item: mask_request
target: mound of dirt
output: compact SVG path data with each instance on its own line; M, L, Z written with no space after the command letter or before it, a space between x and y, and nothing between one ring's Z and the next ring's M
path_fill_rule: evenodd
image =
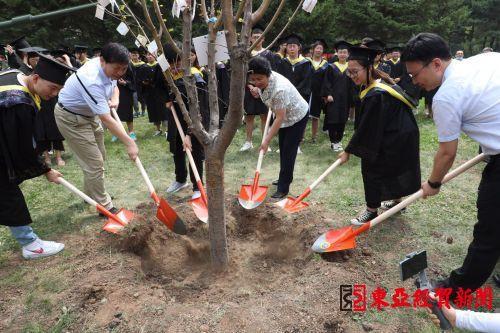
M353 262L366 262L366 256L359 251L333 255L322 260L309 249L315 238L325 230L326 213L316 209L305 210L295 214L289 214L268 202L253 210L246 210L240 207L235 196L228 194L226 203L228 248L230 264L227 272L218 275L211 270L208 225L197 220L190 207L183 202L170 202L187 225L188 233L184 236L174 234L155 218L156 208L153 204L144 204L137 207L135 220L118 236L102 232L96 235L74 235L65 241L71 248L71 268L59 269L67 262L60 256L39 265L45 269L54 269L67 287L55 294L50 292L51 304L62 304L73 317L67 331L160 332L341 332L363 331L360 323L350 319L350 314L338 310L339 288L340 284L369 283L378 275L370 268ZM14 323L23 304L12 301L0 309L0 314L6 318L4 327L0 322L0 330ZM51 316L45 315L47 325L54 325L61 316L56 310ZM369 260L379 260L374 254Z

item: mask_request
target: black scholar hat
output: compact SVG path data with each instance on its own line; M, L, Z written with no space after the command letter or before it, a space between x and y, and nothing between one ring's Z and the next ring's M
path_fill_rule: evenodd
M341 50L350 49L353 45L350 43L344 40L339 40L334 43L334 48L336 51Z
M15 40L8 44L11 45L15 50L19 50L25 48L31 47L31 45L26 41L25 36L23 36Z
M365 47L352 46L349 50L349 60L360 60L367 61L369 64L373 64L376 57L379 53L379 51L378 50Z
M39 53L39 60L37 64L34 69L34 74L38 74L42 79L61 85L64 85L69 73L77 70L60 62L49 56L44 55Z
M303 40L302 37L297 34L293 33L292 33L285 37L285 39L287 44L294 44L300 46L303 44Z

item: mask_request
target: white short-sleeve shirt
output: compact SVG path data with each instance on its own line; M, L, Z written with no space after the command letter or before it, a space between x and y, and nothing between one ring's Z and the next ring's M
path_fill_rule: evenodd
M68 110L75 113L90 117L103 114L110 113L108 102L112 96L117 83L105 75L100 62L100 58L93 58L87 62L68 78L59 94L58 101ZM79 78L87 90L88 94L78 80Z
M282 128L291 126L303 119L308 112L309 107L308 104L300 94L293 84L286 78L280 74L273 71L269 78L269 83L266 89L261 92L261 98L264 104L273 111L281 109L285 109L285 116L283 122L280 127Z
M433 106L434 119L437 129L439 142L448 142L458 139L461 131L480 144L484 153L490 155L500 154L500 53L491 52L477 55L466 59L460 62L453 60L445 71L442 84L433 99Z

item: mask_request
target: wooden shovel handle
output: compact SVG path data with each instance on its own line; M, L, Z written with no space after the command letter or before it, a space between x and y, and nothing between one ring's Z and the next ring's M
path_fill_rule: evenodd
M73 185L60 176L58 179L60 184L64 186L72 192L79 196L80 197L89 204L97 208L98 204L97 202L81 191Z

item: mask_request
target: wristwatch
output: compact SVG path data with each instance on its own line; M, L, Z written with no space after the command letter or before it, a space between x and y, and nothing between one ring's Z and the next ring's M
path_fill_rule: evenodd
M439 189L441 187L442 183L440 182L431 182L429 179L427 182L431 188L435 189Z

